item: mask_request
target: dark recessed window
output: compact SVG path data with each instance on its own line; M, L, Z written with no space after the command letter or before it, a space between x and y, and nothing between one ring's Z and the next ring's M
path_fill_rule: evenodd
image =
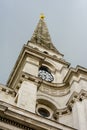
M43 53L47 54L49 53L45 51Z
M42 66L38 69L41 70L43 70L49 72L49 70L46 66Z
M49 111L47 109L43 108L39 108L38 111L41 116L45 117L49 117L50 115Z

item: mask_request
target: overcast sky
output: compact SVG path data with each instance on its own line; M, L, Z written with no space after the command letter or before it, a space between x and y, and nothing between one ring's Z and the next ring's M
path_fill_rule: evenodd
M64 59L69 62L70 62L72 67L76 67L78 65L82 66L86 68L87 68L87 17L87 0L0 0L0 83L5 84L11 72L19 54L24 44L30 39L35 28L39 20L39 17L40 13L44 13L46 17L45 20L47 24L51 37L52 40L55 46L60 52L64 54Z

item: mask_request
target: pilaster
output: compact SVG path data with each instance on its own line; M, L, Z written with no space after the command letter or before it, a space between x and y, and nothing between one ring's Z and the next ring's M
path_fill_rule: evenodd
M86 120L85 109L84 102L76 102L73 107L72 109L73 117L73 126L78 128L78 130L87 130L87 124Z
M19 107L29 111L35 113L36 99L37 87L34 83L33 85L33 82L26 81L22 81L24 82L22 83L17 95L17 99L18 99L17 103L17 107L18 105Z
M67 104L67 106L70 106L72 110L73 120L73 127L78 129L79 130L87 130L87 112L86 114L87 108L87 104L86 106L87 100L87 91L83 90L82 89L79 93L75 92L72 94Z

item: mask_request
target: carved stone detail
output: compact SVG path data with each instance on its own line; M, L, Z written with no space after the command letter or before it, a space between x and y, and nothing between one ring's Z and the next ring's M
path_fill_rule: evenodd
M49 95L56 96L62 96L67 94L68 92L69 94L69 89L62 89L64 90L60 89L60 91L57 87L55 90L53 86L53 88L49 86L50 87L46 86L41 86L39 90Z
M56 120L61 116L63 115L70 114L72 112L72 108L74 104L74 103L78 101L78 102L82 102L83 100L87 98L87 91L83 90L81 90L80 93L74 92L73 93L70 98L67 104L66 105L67 107L63 109L57 109L54 113L54 115L53 115Z
M28 127L25 125L23 125L15 121L5 118L1 116L0 117L0 122L2 122L6 123L10 125L12 125L18 128L21 128L25 130L35 130L35 129Z

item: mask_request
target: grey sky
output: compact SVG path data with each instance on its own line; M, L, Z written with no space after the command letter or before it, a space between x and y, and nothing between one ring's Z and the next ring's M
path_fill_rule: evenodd
M35 28L38 22L40 13L44 13L46 17L45 21L46 21L52 40L55 46L60 52L64 54L64 59L71 63L71 66L76 67L76 65L80 65L87 68L87 58L86 60L87 52L87 0L0 0L0 83L1 83L5 84L11 72L19 54L23 45L30 39Z

